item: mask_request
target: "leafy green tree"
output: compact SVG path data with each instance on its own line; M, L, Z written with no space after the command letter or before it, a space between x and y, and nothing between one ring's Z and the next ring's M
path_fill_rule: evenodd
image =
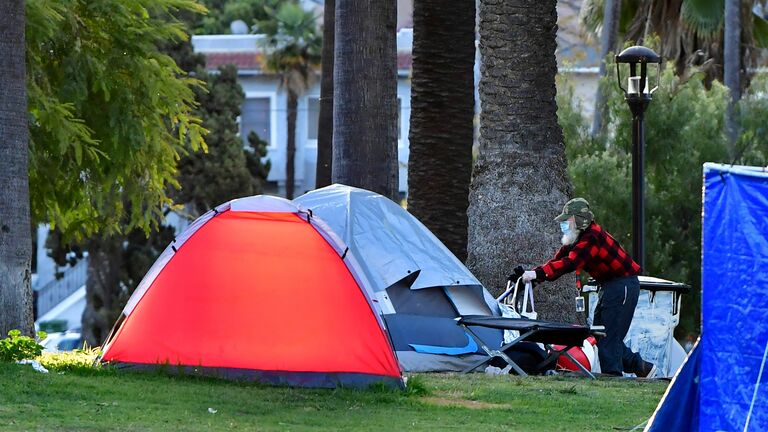
M259 137L256 133L252 131L247 138L250 147L250 151L246 151L246 166L251 174L253 194L261 194L263 190L263 186L266 182L271 166L271 160L265 160L268 152L268 143Z
M175 163L184 152L204 147L203 135L205 131L193 111L195 104L193 88L201 86L201 81L184 75L172 58L157 49L161 42L187 39L183 24L170 14L176 10L203 11L193 0L109 0L94 2L83 0L28 0L27 5L27 52L30 125L30 181L32 213L36 221L48 221L68 236L82 238L98 231L106 233L128 232L137 227L147 232L163 218L163 209L172 204L168 192L169 186L178 186Z
M159 50L158 45L187 39L183 24L173 14L181 12L200 12L205 10L192 0L161 0L55 1L31 0L27 3L27 52L30 123L30 181L32 210L35 220L49 223L64 236L65 243L78 240L90 254L84 332L90 343L99 344L112 324L115 313L136 277L123 275L142 262L131 255L124 260L114 257L126 254L125 241L140 234L148 243L147 235L160 224L172 202L169 190L180 185L176 179L177 160L188 151L205 148L201 121L193 112L196 106L194 90L202 88L202 82L186 75L168 55Z
M702 163L707 162L735 163L768 165L768 154L764 146L768 133L764 123L768 110L768 101L763 97L766 87L765 81L755 81L750 92L741 102L739 108L743 114L736 160L729 157L724 125L724 115L728 102L727 89L716 81L708 91L701 79L681 79L669 68L662 74L662 83L646 113L646 244L647 258L645 274L688 283L693 287L693 294L685 297L679 334L699 333L701 269L701 211ZM558 97L559 118L565 137L570 175L577 195L588 199L598 220L610 230L622 244L631 246L631 116L623 97L614 86L608 86L606 127L612 133L594 138L590 137L579 107L574 105L573 92L565 82Z
M237 119L244 96L237 79L237 69L233 66L222 67L215 73L208 73L204 67L204 57L194 53L189 41L162 44L162 51L171 56L182 69L204 82L207 86L195 88L195 99L199 102L194 114L203 119L203 126L209 131L206 137L207 151L192 152L182 157L178 164L178 179L180 188L171 192L174 201L185 205L184 216L192 218L227 200L260 192L270 166L261 161L266 154L267 143L258 139L254 134L250 137L251 149L244 148L243 141L238 135ZM87 287L87 306L83 318L84 337L91 344L98 344L103 341L130 296L147 271L174 236L174 228L163 225L148 236L135 230L125 235L102 236L91 238L86 245L89 252L89 271ZM194 23L198 16L184 16L185 22Z
M230 33L230 24L236 20L241 20L249 25L261 20L267 19L268 16L265 7L270 8L276 8L284 0L202 0L201 3L205 5L209 12L194 24L194 30L196 34L226 34Z
M310 12L305 11L295 0L282 3L277 9L267 8L268 18L256 23L256 31L266 35L263 46L266 50L266 69L279 75L281 84L288 94L287 109L286 184L286 197L291 200L294 194L295 176L296 128L298 99L310 85L315 73L313 69L319 65L322 46L321 37L317 30L316 17Z
M724 27L724 65L723 82L729 90L731 99L727 109L725 118L727 135L729 143L730 156L734 156L733 151L733 145L737 139L738 135L738 131L736 125L736 117L735 106L740 98L741 92L740 78L741 34L741 8L748 5L744 5L743 0L725 0Z
M108 234L140 229L147 233L162 218L162 209L171 204L166 187L175 183L176 160L185 150L203 147L203 129L191 112L194 106L193 87L200 85L197 80L182 76L171 58L159 52L156 45L163 41L184 39L183 26L169 15L176 10L203 11L193 0L115 0L98 2L28 0L26 5L26 79L29 127L29 199L33 220L49 222L68 237L81 239L98 231ZM3 305L3 311L18 310L29 316L31 294L27 280L16 281L13 289L24 294L20 303ZM15 19L24 16L11 13L7 17ZM20 195L14 202L27 202ZM17 242L26 249L29 242ZM13 189L21 193L25 190L20 186ZM24 163L14 165L27 168L25 156ZM18 108L26 104L16 101ZM19 56L2 56L11 59Z
M197 214L201 214L213 207L229 199L253 195L253 183L246 162L243 141L238 135L238 125L235 121L245 96L237 81L237 68L231 65L220 69L218 74L209 75L200 67L195 76L206 81L208 91L198 92L199 109L198 114L203 120L204 127L211 132L207 137L208 151L195 153L181 159L179 166L179 181L182 186L176 197L177 202L192 204Z

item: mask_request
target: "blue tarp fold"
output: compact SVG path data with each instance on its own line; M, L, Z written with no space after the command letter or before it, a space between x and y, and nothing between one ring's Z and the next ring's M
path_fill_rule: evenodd
M657 410L651 418L644 432L693 431L699 431L699 405L700 401L699 382L701 350L698 341L683 365L674 378L662 399Z

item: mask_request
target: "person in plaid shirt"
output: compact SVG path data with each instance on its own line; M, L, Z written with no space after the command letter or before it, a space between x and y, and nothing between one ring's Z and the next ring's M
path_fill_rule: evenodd
M641 377L653 377L656 367L651 363L644 361L640 355L631 351L623 342L629 328L639 296L639 283L638 278L641 268L611 235L595 222L587 201L582 198L575 198L566 203L561 214L554 220L561 223L562 239L562 246L551 260L523 274L524 281L552 281L567 273L583 270L589 273L601 286L600 297L595 313L594 325L605 325L606 336L600 339L597 344L602 373L621 376L623 372L633 373Z

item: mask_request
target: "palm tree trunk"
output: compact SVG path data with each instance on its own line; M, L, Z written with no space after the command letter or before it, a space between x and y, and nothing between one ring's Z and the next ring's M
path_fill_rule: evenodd
M603 26L601 36L601 59L599 69L599 76L602 78L606 76L606 65L605 60L609 53L616 49L621 5L621 0L604 0L604 13ZM603 126L603 119L605 112L606 98L602 83L600 83L597 88L591 133L592 136L596 136L602 132Z
M102 344L105 340L136 285L130 283L128 275L131 268L136 266L138 262L131 263L127 262L123 244L130 241L128 237L120 236L105 236L95 237L88 242L88 265L86 287L86 305L82 318L82 330L84 341L90 346L97 346Z
M468 242L468 266L485 286L494 293L499 293L504 285L506 277L517 264L530 268L552 257L559 243L559 228L553 220L571 194L572 187L568 178L562 132L557 122L555 96L555 75L557 71L555 56L557 23L556 0L521 0L512 3L504 0L480 0L480 49L482 60L481 79L479 87L481 102L479 153L474 169L470 194ZM536 303L542 318L565 321L577 320L573 300L577 293L573 276L554 283L546 283L537 288Z
M324 6L322 62L318 133L316 176L316 182L315 187L320 188L331 184L332 164L333 116L333 96L334 92L333 85L334 44L335 20L335 0L326 0Z
M295 164L296 142L296 127L297 111L298 97L297 93L289 88L288 90L287 113L287 125L288 129L287 134L286 161L286 198L290 200L294 198L295 176Z
M736 155L736 143L739 133L737 113L737 105L741 95L740 79L741 49L740 39L741 35L740 10L740 0L725 0L724 23L725 27L724 36L724 83L730 92L730 99L727 106L725 122L729 156L733 162Z
M334 67L333 132L333 181L370 190L394 199L398 191L396 68L396 2L390 1L362 2L358 0L336 0Z
M473 1L415 0L414 8L413 74L411 92L411 111L409 140L410 150L408 169L408 210L418 218L461 260L466 260L468 194L471 177L474 105L475 5Z
M4 3L0 19L0 74L2 81L0 88L0 186L0 254L0 339L13 329L18 329L30 336L33 332L31 277L31 256L32 250L30 220L28 168L28 136L25 55L25 2L21 0L11 0Z

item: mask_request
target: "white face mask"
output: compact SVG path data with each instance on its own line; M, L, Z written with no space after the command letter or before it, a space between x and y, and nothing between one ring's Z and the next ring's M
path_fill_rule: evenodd
M563 234L561 241L562 244L567 246L573 244L577 239L579 235L580 231L572 228L570 221L560 222L560 227Z

